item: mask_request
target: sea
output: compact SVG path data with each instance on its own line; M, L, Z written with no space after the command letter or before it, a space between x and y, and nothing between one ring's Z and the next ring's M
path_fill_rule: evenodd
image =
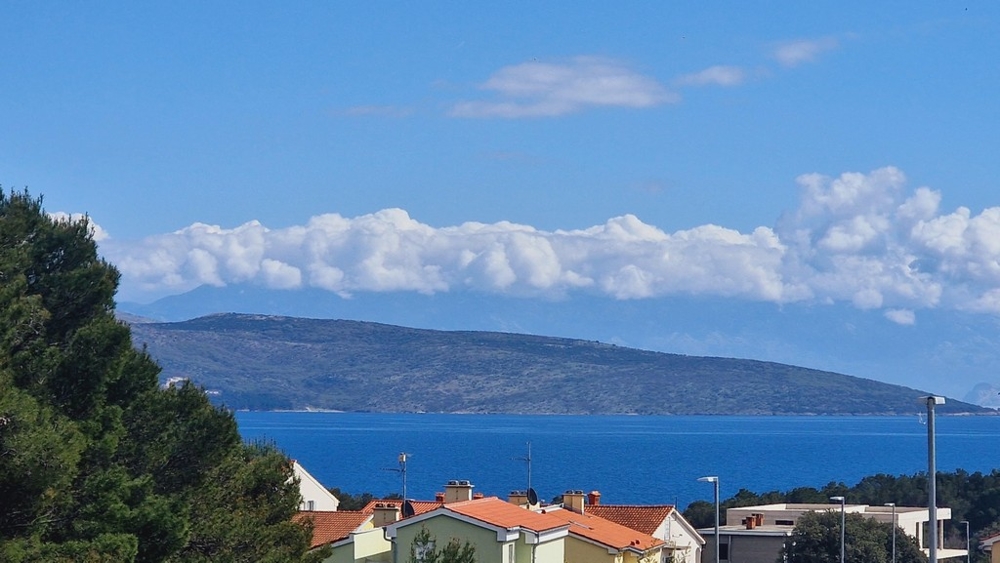
M866 417L784 416L573 416L551 415L394 414L317 412L237 412L236 417L244 440L273 442L327 487L353 494L368 492L378 496L403 492L404 476L407 498L432 499L448 480L470 480L478 492L503 498L512 490L534 488L541 499L548 500L567 490L600 491L603 504L673 504L682 509L695 500L712 500L712 483L698 482L698 477L718 475L722 500L744 489L760 493L809 486L819 488L833 481L853 485L869 474L910 475L928 470L928 426L925 416ZM1000 466L1000 416L938 416L934 418L937 471L989 472ZM406 453L405 473L399 461L400 453Z

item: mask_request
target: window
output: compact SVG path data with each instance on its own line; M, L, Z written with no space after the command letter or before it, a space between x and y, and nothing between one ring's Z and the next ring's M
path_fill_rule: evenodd
M315 501L313 500L308 500L307 502L307 506L306 510L309 511L314 511L315 509Z
M515 563L515 544L510 542L507 546L507 563Z
M776 520L775 523L777 525L782 525L793 526L795 521L791 520Z
M729 560L729 543L720 543L719 548L719 560Z

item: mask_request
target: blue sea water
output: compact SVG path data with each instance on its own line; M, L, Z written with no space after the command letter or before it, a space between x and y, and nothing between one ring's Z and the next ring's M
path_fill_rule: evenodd
M531 483L542 499L549 499L568 489L599 490L605 503L687 504L697 499L712 500L711 484L696 482L699 476L718 475L723 500L742 488L762 492L805 486L820 487L834 480L852 485L870 474L912 474L927 470L927 425L916 417L786 417L465 415L284 412L241 412L236 415L243 438L272 440L326 486L352 493L370 492L377 495L402 492L397 455L407 451L407 497L430 500L448 479L469 479L482 493L504 497L510 490L527 488L527 442L531 443ZM937 470L988 471L1000 467L1000 417L936 417Z

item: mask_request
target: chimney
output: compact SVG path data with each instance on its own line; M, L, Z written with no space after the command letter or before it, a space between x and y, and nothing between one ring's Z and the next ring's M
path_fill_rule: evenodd
M374 507L373 525L376 527L383 527L393 523L400 519L400 511L399 506L393 503L376 503Z
M474 492L473 495L473 500L481 499L485 498L485 495L481 492Z
M435 501L439 503L444 503L445 499L445 493L443 492L436 492L435 495Z
M456 502L467 501L473 499L473 486L469 480L451 480L445 485L444 500L445 504Z
M528 496L526 491L518 490L514 490L509 493L508 502L517 506L526 507L528 504Z
M764 513L751 513L748 517L744 518L743 523L747 530L752 530L759 526L763 526L764 517Z
M563 495L562 501L563 507L577 513L584 514L584 494L582 490L567 490Z
M588 493L587 498L588 503L592 506L596 506L600 505L600 501L601 495L599 491L595 490Z

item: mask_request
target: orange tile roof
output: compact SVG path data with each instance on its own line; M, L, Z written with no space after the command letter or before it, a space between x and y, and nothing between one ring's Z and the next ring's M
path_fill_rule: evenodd
M555 529L566 526L566 522L546 514L531 511L495 497L487 497L473 500L446 504L445 508L451 511L494 526L508 529L521 528L536 532L540 532Z
M585 512L608 520L648 535L653 535L664 521L675 508L671 505L601 505L589 505L585 508Z
M414 509L414 515L418 515L430 511L443 505L443 502L431 501L409 500ZM374 508L376 503L388 503L398 505L402 511L403 500L397 499L373 499L362 508L361 512L372 514L374 513Z
M649 535L592 514L580 514L567 509L553 509L542 511L548 516L552 516L570 524L569 533L585 538L618 550L622 550L630 548L643 551L662 545L662 541Z
M359 528L373 516L369 513L365 513L358 511L301 511L292 519L297 522L312 520L313 526L313 535L310 548L314 548L344 539Z

